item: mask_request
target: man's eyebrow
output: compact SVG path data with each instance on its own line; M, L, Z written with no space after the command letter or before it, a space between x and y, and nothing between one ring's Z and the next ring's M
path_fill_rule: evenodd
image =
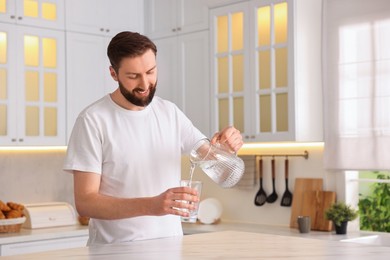
M148 72L153 70L158 66L157 65L153 66L150 70L149 68Z
M141 73L133 72L127 72L124 74L128 75L132 74L137 75ZM158 66L156 65L154 66L147 71L148 72L152 71L153 70Z

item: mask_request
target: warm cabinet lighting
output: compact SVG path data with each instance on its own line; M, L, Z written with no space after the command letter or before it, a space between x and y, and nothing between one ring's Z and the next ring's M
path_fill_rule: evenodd
M7 154L10 152L33 152L31 153L38 152L64 152L67 150L67 146L4 146L0 146L0 155L1 153L5 153Z
M34 0L24 0L24 16L38 18L39 14L38 1Z
M53 21L57 19L56 14L56 5L52 3L42 3L42 18L48 20L53 20Z
M323 147L325 143L321 142L276 142L270 143L272 142L268 143L245 143L242 148L243 149L247 149L266 148L287 148L312 147Z
M6 0L0 0L0 13L5 13L7 9Z
M39 64L39 38L36 36L31 36L28 35L24 36L24 49L25 59L24 57L25 66L32 66L37 67Z
M4 32L0 32L0 64L5 64L7 60L7 34Z
M40 6L37 0L24 0L23 4L24 12L23 11L24 16L29 17L36 18L40 18L53 21L57 20L57 7L55 3L46 2L42 2ZM1 11L1 7L2 7L1 3L6 1L4 0L0 0L0 13ZM5 7L5 2L4 4Z

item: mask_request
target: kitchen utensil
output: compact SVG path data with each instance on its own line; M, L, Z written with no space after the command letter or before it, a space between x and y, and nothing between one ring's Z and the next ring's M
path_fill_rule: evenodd
M288 184L289 166L289 162L287 157L285 160L285 183L286 189L282 197L281 202L281 206L291 206L292 202L293 195L292 194L289 190L288 188Z
M275 160L273 157L271 161L272 173L272 180L273 192L268 196L266 200L268 203L272 203L276 201L278 197L278 196L276 192L275 185Z
M263 188L263 161L260 157L259 164L259 177L260 187L255 197L255 198L254 202L256 206L263 206L266 201L267 197L266 193Z
M243 175L245 169L245 165L242 159L232 152L226 147L222 144L217 143L212 145L208 139L203 139L196 143L194 147L190 153L190 158L191 164L199 166L213 181L219 185L224 188L228 188L232 187L237 184Z
M302 215L310 216L312 221L311 222L311 229L321 231L332 231L332 222L325 218L325 212L336 200L336 193L331 191L305 191L304 193L302 207L302 212L301 210Z
M306 191L322 191L323 189L323 179L321 178L295 178L294 194L292 202L291 212L290 227L293 228L298 228L297 221L298 216L303 215L302 212L304 193Z

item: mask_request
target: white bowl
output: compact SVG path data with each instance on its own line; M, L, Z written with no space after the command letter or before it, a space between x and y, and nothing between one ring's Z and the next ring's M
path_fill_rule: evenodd
M217 199L213 198L208 198L206 199L201 201L199 205L198 214L198 219L201 223L206 224L212 224L216 222L220 219L223 210L222 205Z

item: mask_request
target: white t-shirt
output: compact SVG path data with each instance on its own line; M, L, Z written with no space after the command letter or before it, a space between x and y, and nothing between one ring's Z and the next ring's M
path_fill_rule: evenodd
M155 96L153 100L143 111L133 111L124 109L112 101L110 95L106 95L82 111L76 120L68 146L64 167L67 172L75 170L91 172L101 175L100 193L108 196L131 198L156 196L170 188L179 186L181 175L181 155L189 152L195 142L205 137L177 107L172 103ZM91 219L89 226L89 245L96 244L111 243L183 235L180 217L172 215L164 216L144 216L118 220L107 220Z

